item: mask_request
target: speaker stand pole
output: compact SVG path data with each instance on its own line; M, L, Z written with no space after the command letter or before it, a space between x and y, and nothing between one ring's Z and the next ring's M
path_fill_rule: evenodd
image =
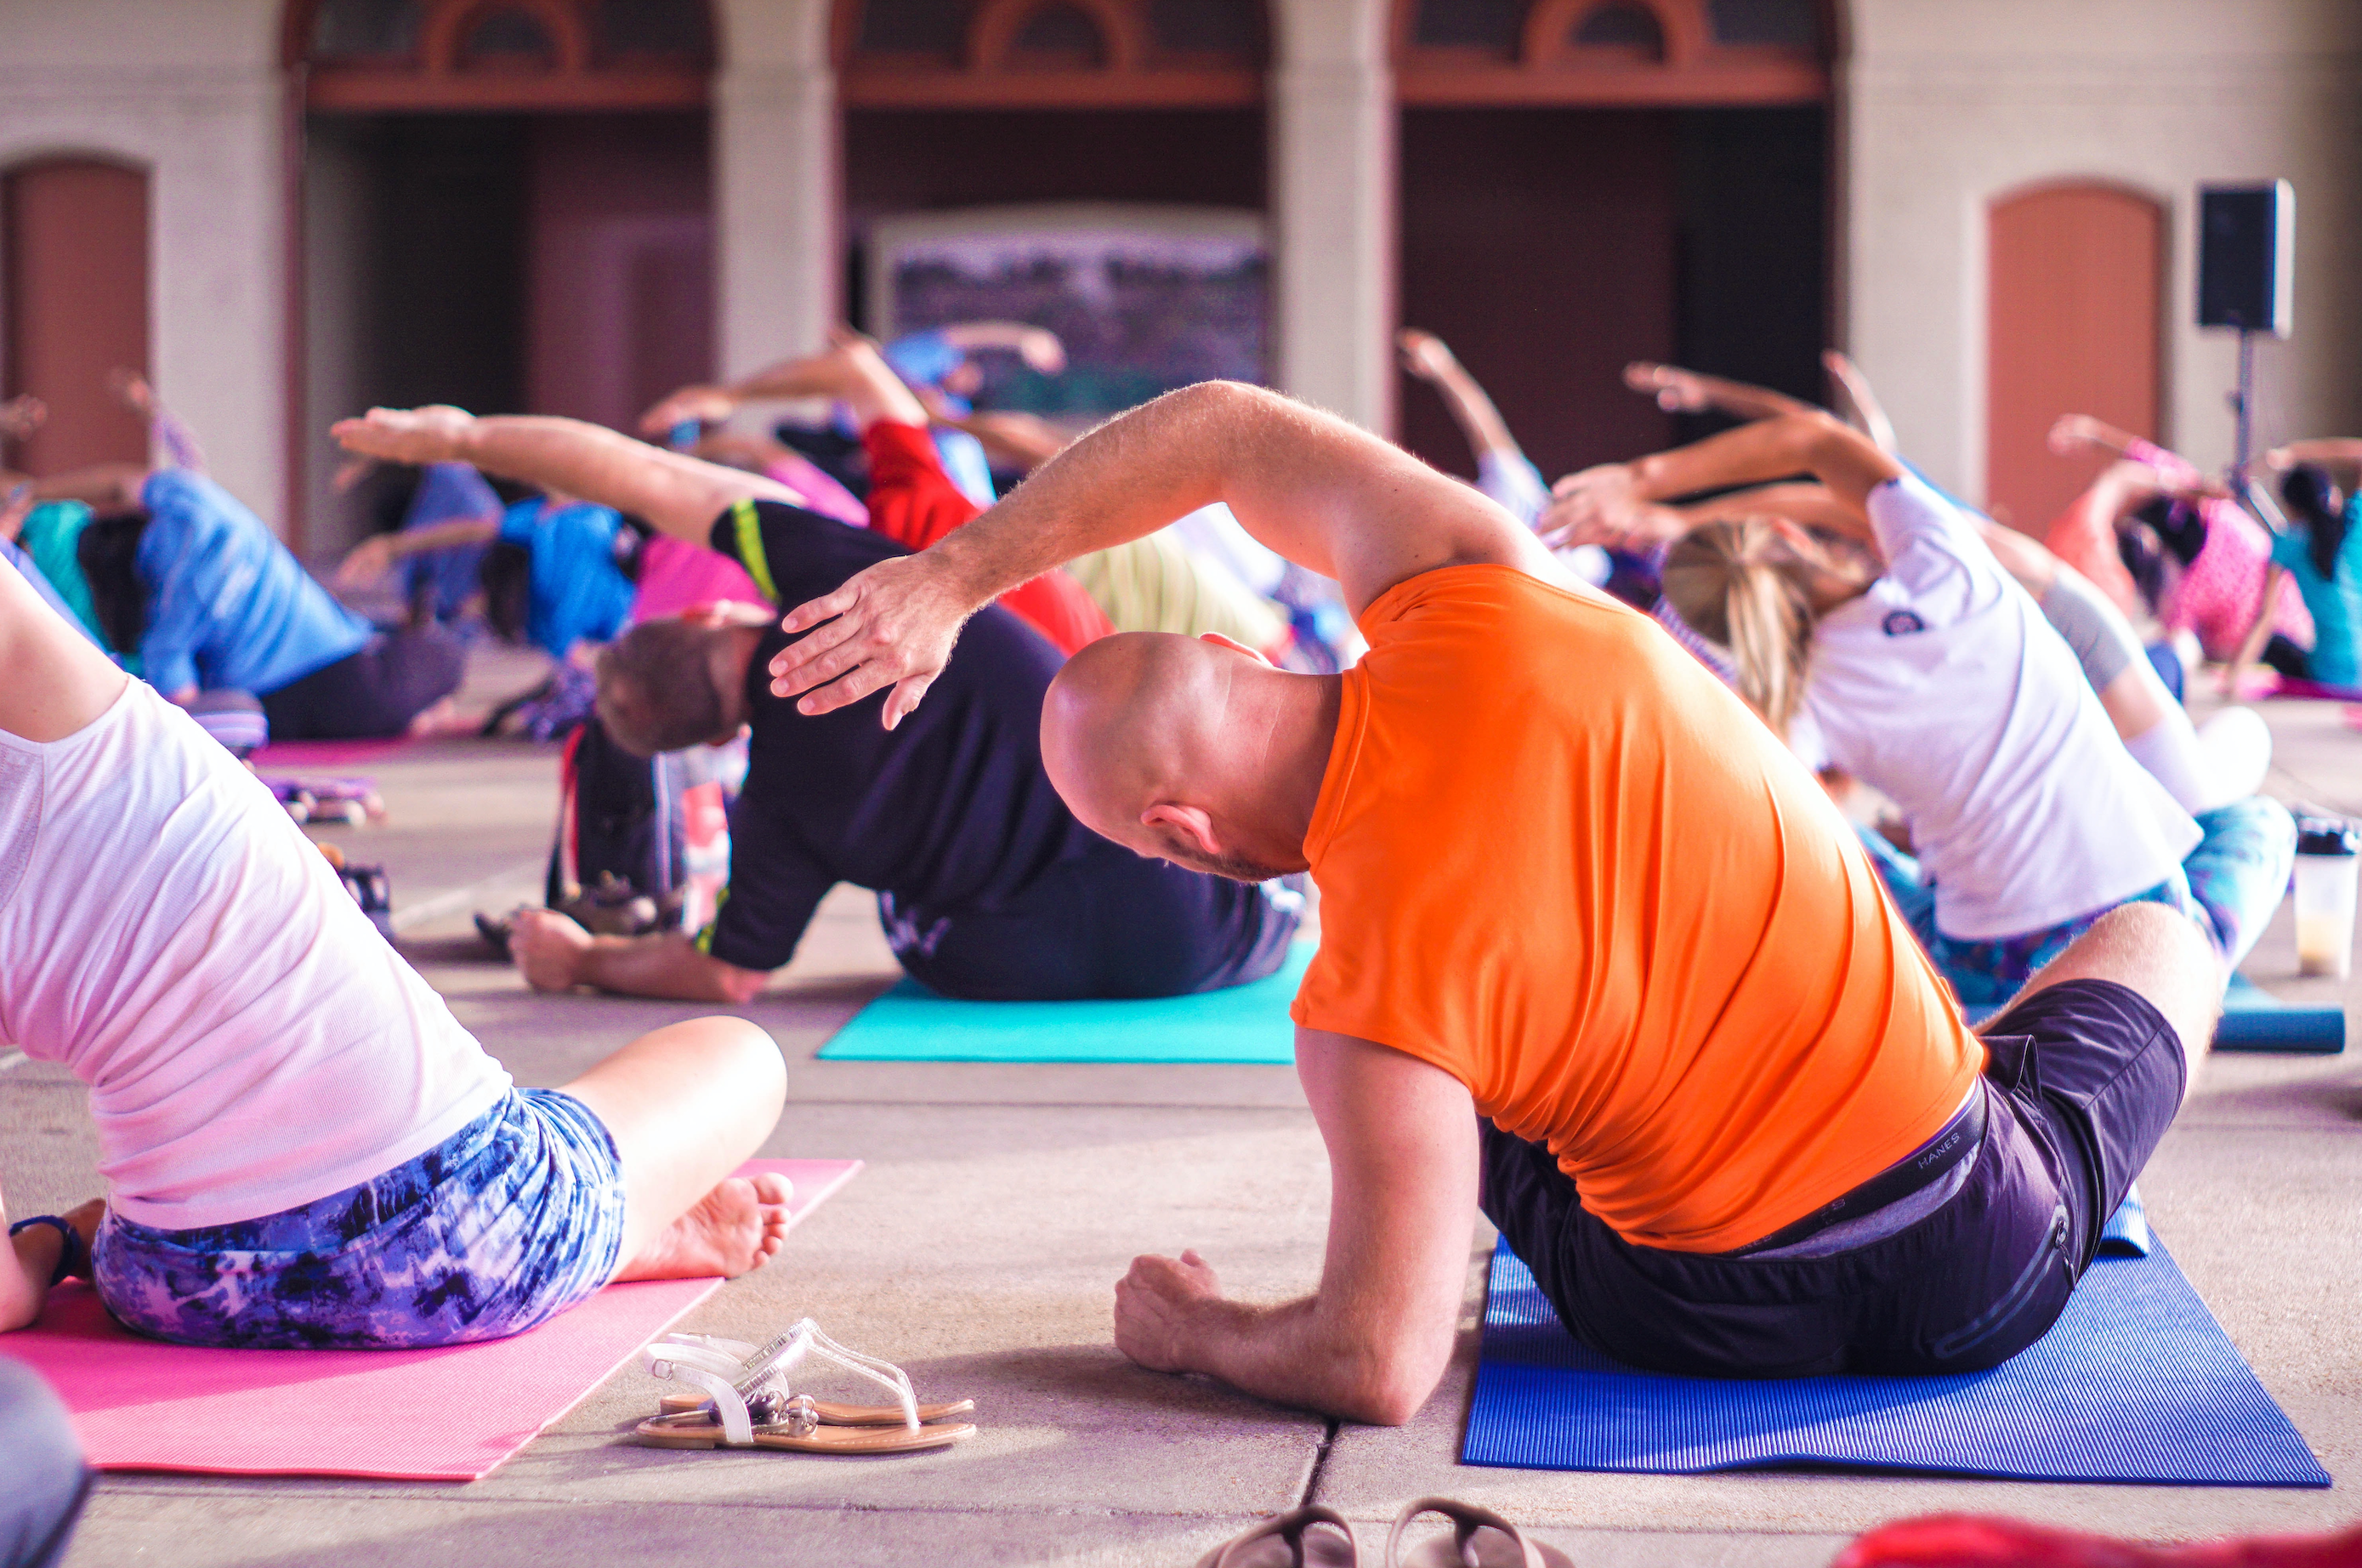
M2238 334L2238 387L2234 401L2235 412L2235 473L2244 475L2252 449L2254 401L2254 332L2242 326Z

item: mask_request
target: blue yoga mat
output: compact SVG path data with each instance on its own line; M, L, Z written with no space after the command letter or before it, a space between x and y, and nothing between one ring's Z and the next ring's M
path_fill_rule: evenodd
M2130 1257L2135 1238L2124 1234L2091 1266L2058 1322L2036 1345L1987 1373L1929 1378L1838 1377L1753 1381L1673 1378L1631 1371L1577 1344L1564 1330L1520 1259L1503 1242L1493 1260L1481 1361L1462 1457L1466 1464L1664 1474L1816 1464L2048 1481L2328 1487L2329 1477L2161 1246Z
M1260 981L1216 991L1154 999L1040 1002L982 1002L947 999L906 978L863 1009L818 1054L822 1060L1037 1063L1291 1065L1294 1028L1287 1010L1317 944L1297 943L1280 970Z
M2223 1051L2282 1054L2338 1055L2345 1050L2345 1015L2341 1007L2286 1002L2257 987L2245 976L2235 972L2231 977L2213 1047ZM1970 1022L1979 1024L2000 1010L1993 1008L1966 1009Z

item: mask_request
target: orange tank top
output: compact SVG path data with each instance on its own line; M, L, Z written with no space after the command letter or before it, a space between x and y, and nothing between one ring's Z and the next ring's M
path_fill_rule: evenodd
M1881 885L1850 826L1808 772L1727 688L1648 619L1605 598L1566 591L1505 566L1461 566L1397 584L1361 617L1370 652L1345 678L1338 732L1305 850L1323 896L1321 945L1294 1003L1297 1022L1399 1049L1452 1074L1501 1129L1549 1147L1591 1211L1631 1242L1688 1253L1735 1251L1803 1217L1904 1157L1943 1126L1983 1067L1984 1053Z

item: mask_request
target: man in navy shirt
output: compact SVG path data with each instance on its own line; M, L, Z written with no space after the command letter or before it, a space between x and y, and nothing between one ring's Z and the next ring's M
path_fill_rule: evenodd
M875 889L889 944L912 977L947 995L1017 999L1174 995L1243 983L1277 969L1302 913L1301 894L1281 884L1246 885L1136 856L1081 826L1049 783L1039 752L1040 705L1061 656L1014 615L994 605L977 615L925 712L889 733L867 704L817 719L768 694L767 660L787 641L769 614L736 607L634 627L601 658L601 715L613 737L635 752L665 752L750 731L750 769L733 816L730 891L712 926L697 936L593 937L554 911L526 911L511 940L526 977L542 989L587 985L631 994L745 1001L789 957L822 897L839 880ZM781 602L802 602L902 548L804 508L777 481L648 447L599 427L550 418L474 418L458 410L381 411L337 428L352 450L404 461L454 460L633 513L664 532L729 554Z

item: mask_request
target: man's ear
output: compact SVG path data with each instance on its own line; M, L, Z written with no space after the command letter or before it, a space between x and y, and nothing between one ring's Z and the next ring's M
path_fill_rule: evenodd
M1199 635L1200 640L1232 650L1267 667L1271 666L1271 662L1261 651L1250 647L1225 635L1216 632L1207 632Z
M1151 828L1164 827L1175 832L1207 856L1218 856L1225 853L1212 828L1209 813L1201 808L1160 801L1143 812L1140 819L1142 824Z

